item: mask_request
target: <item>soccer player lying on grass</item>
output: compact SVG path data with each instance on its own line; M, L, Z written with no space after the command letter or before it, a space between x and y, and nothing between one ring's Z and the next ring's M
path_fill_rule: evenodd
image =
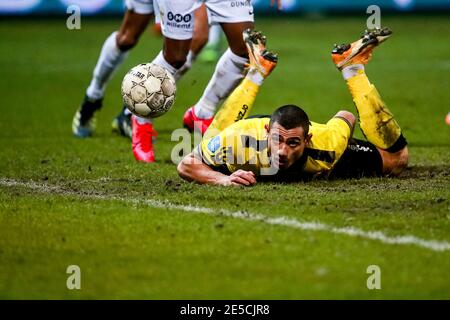
M178 173L183 179L204 184L229 185L254 185L258 180L293 181L319 177L355 178L374 176L396 176L406 168L408 161L408 153L407 144L396 121L385 105L375 87L369 81L364 71L364 66L370 60L373 49L390 36L392 32L387 29L376 29L365 33L360 39L352 43L335 46L332 52L332 59L346 81L359 115L360 126L368 141L352 139L352 133L356 120L352 113L345 111L340 111L329 121L325 124L310 122L307 115L301 108L291 105L282 106L274 111L271 116L244 118L248 115L263 81L276 66L277 56L265 50L265 39L260 33L248 31L243 34L249 52L250 62L248 73L242 82L229 97L215 117L200 145L182 160L178 166Z

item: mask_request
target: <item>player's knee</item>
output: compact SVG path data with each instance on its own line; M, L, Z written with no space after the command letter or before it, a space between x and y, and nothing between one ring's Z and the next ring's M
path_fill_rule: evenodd
M246 46L244 41L242 37L242 32L247 29L253 29L254 26L252 22L243 22L241 23L229 23L221 24L223 30L227 38L228 44L231 52L238 56L245 58L248 58L248 54Z
M356 117L352 112L345 110L341 110L335 115L337 116L345 119L346 120L354 127L354 126L356 122Z
M125 51L129 50L135 46L138 43L139 37L133 35L129 33L118 33L117 38L117 46L118 46L120 50Z
M409 152L406 146L398 152L392 153L385 152L382 154L383 162L383 170L384 174L392 176L397 176L403 172L407 168L409 161Z
M241 57L248 58L248 52L245 44L242 38L242 36L241 36L237 38L236 37L228 38L228 44L231 51L234 54Z
M167 62L172 66L177 69L181 68L185 63L186 61L186 55L182 52L171 52L165 51L164 53L164 57Z
M398 156L396 170L399 174L404 171L407 167L409 162L409 152L407 147L405 145L405 148L400 151Z
M352 136L354 128L355 127L356 119L355 115L352 113L346 110L341 110L334 116L336 117L344 120L349 125L351 133Z
M236 55L244 58L248 58L248 52L246 48L244 43L243 42L238 44L232 45L230 43L230 50Z

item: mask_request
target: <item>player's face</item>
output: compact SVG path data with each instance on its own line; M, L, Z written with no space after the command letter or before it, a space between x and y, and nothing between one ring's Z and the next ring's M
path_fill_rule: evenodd
M287 169L302 156L305 148L311 136L306 135L303 128L299 127L291 129L286 129L277 123L275 122L270 129L268 133L269 148L272 164L280 170Z

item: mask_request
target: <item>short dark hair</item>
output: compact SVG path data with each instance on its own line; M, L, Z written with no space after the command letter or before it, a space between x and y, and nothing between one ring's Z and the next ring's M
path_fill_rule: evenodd
M269 125L271 129L272 125L276 122L284 128L289 130L294 128L301 127L304 129L305 135L307 135L309 131L309 127L311 124L309 120L308 116L304 110L297 106L293 105L284 105L275 110L272 114L270 119L270 123Z

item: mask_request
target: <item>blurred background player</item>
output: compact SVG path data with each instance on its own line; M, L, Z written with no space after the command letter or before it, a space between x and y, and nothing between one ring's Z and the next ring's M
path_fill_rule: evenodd
M88 88L84 99L81 106L74 116L72 127L73 132L76 137L83 138L90 137L93 133L95 129L95 119L94 114L102 107L102 103L107 86L113 74L126 58L129 52L137 43L152 17L153 11L152 0L139 0L141 1L128 0L126 3L127 9L124 16L122 24L119 30L112 33L106 40L104 44L99 58L93 73L93 77ZM195 20L194 33L190 50L185 63L177 79L183 74L189 70L198 55L208 41L208 23L206 9L203 5L195 11ZM112 125L113 129L124 136L131 137L132 133L131 122L131 113L124 107L117 117L113 120ZM209 32L213 37L208 45L208 55L212 57L214 51L218 46L217 42L220 42L220 35L221 31L219 26L215 26ZM155 33L161 33L159 15L155 15Z
M208 41L206 45L199 54L198 59L203 62L209 63L214 62L219 58L222 52L221 52L223 32L222 31L220 25L216 24L212 24L214 25L210 25L208 39Z

